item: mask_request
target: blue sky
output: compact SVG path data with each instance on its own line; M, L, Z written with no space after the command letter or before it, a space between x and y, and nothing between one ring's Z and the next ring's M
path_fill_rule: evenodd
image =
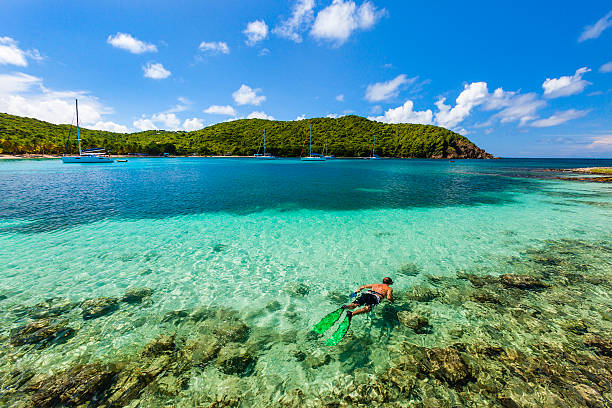
M389 123L425 123L443 126L463 134L495 155L519 157L612 157L612 4L606 1L589 1L579 4L567 1L462 2L450 1L431 2L336 0L240 1L68 1L54 2L22 0L0 2L0 111L60 123L73 121L73 99L78 96L81 120L85 127L121 131L152 129L195 129L235 118L261 117L282 120L354 114Z

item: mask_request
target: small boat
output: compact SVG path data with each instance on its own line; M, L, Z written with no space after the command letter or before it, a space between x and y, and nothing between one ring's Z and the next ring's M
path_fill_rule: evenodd
M371 151L371 155L365 159L374 160L380 160L380 157L374 153L375 143L375 137L376 135L374 133L374 137Z
M269 160L273 160L277 158L270 153L266 153L266 132L264 128L263 147L263 154L256 153L254 156L255 158L260 159Z
M333 155L330 155L328 154L327 143L325 143L324 154L324 158L327 160L334 159L337 158Z
M120 162L128 162L128 160L126 159L118 159L115 161Z
M115 161L106 154L105 149L101 148L95 148L82 150L81 147L80 132L78 116L78 100L75 100L76 115L77 133L77 139L78 143L79 155L77 156L68 156L64 155L62 158L62 163L112 163Z
M323 155L315 153L312 153L312 137L311 126L309 126L309 155L301 158L302 161L315 161L319 162L321 161L325 161L326 159Z

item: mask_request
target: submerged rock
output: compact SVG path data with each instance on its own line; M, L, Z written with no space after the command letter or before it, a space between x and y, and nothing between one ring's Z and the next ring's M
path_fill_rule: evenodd
M581 335L586 333L588 331L588 327L586 323L584 321L580 320L570 320L563 325L564 329L571 332L575 334Z
M313 352L308 354L305 358L305 363L311 368L315 369L325 365L329 364L332 360L330 355L320 350L316 350Z
M426 350L426 358L421 363L421 371L431 374L440 380L445 382L455 388L460 387L472 380L472 374L470 368L463 360L460 353L454 347L447 347L445 348L434 348Z
M67 370L54 375L36 384L29 385L34 391L32 398L32 403L37 407L75 406L88 405L93 401L101 400L112 383L119 370L114 365L108 364L95 363L86 365L79 365Z
M440 296L440 294L437 290L421 285L416 285L406 291L405 295L408 299L413 300L420 302L428 302Z
M221 347L221 343L215 336L209 335L204 335L189 343L186 348L186 357L193 365L202 367L204 366L216 358Z
M120 301L132 304L141 303L145 299L149 297L153 294L153 289L147 288L131 288L126 291Z
M65 341L74 335L75 330L67 326L67 321L63 321L55 322L50 319L40 319L27 324L11 331L10 338L10 343L15 346L19 346L27 344L48 344L52 342L56 342Z
M401 275L408 276L410 277L418 275L421 271L421 270L417 264L409 262L402 265L398 268L397 273Z
M255 357L251 354L247 348L235 343L229 343L218 352L217 365L222 372L226 374L246 374L249 369L256 361Z
M583 402L589 407L599 407L603 408L607 406L604 400L599 392L585 384L578 384L573 387L575 392L579 395Z
M86 320L97 318L113 312L118 309L118 300L113 298L103 297L85 300L81 305L83 319Z
M227 342L240 342L244 341L248 338L249 334L249 328L246 324L241 321L237 320L233 320L231 321L226 321L218 323L213 326L213 331L222 341Z
M595 349L597 354L608 357L612 357L612 339L606 338L596 335L588 335L583 341L584 344Z
M505 274L500 277L500 281L505 287L516 288L526 290L542 289L548 287L547 285L536 278L528 275L509 274Z
M158 356L164 353L173 352L176 348L175 340L175 336L167 335L161 335L150 342L149 342L141 352L141 356L146 357L153 357Z
M458 278L467 280L475 287L480 288L485 286L496 285L499 279L493 276L483 275L479 275L468 273L462 273L464 272L456 274Z
M307 285L303 283L299 282L295 282L290 284L289 284L284 288L290 293L299 296L307 296L310 292L310 287Z
M31 318L36 319L46 318L51 317L55 317L68 312L78 305L78 303L72 302L69 300L64 298L54 297L41 302L30 308L28 312Z
M403 311L397 312L397 318L401 324L412 329L417 333L423 333L429 324L429 322L427 318L417 313L413 312Z

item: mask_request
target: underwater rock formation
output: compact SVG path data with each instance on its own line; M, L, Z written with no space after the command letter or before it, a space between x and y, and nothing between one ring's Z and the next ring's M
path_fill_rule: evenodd
M127 290L124 294L121 299L122 302L133 304L141 303L144 300L149 297L153 294L153 289L147 288L132 288Z
M507 287L529 290L546 288L548 286L536 278L528 275L506 274L500 277L500 280L503 285Z
M50 377L32 383L28 385L28 389L35 391L30 402L36 407L77 406L87 404L91 401L100 400L107 391L113 380L119 371L117 367L111 364L94 363L86 365L78 365L66 371L61 372Z
M288 292L294 295L301 296L307 296L310 292L310 287L307 285L303 283L299 282L295 282L289 284L285 287Z
M223 373L228 374L243 374L255 363L256 359L246 347L237 343L229 343L219 351L216 364Z
M10 343L15 346L19 346L27 344L41 344L46 345L53 342L56 343L64 341L70 338L76 331L68 326L66 320L58 321L54 321L50 319L39 319L11 331L10 338Z
M429 324L429 322L427 318L417 313L413 312L403 311L399 311L397 314L397 318L401 324L410 328L417 333L422 333Z
M68 312L74 308L78 306L78 303L72 302L68 299L55 297L56 298L51 298L41 302L32 307L27 310L29 316L34 319L39 319L52 317L56 317Z
M416 285L406 290L405 295L406 299L414 300L420 302L429 302L438 297L440 294L437 290L421 285Z
M81 305L82 311L82 316L84 320L87 320L97 318L113 312L117 310L119 301L117 299L105 297L101 297L84 301Z

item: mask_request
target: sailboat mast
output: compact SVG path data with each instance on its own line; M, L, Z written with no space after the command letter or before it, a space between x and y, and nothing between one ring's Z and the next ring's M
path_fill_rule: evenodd
M375 133L374 136L371 152L371 157L375 156L374 155L375 141L375 135L376 137Z
M264 128L264 157L266 154L266 132Z
M79 151L79 156L81 156L82 152L81 148L80 133L79 128L78 109L78 101L79 100L75 99L76 113L77 132L78 147Z
M309 156L312 156L312 139L311 128L311 124L309 124Z

